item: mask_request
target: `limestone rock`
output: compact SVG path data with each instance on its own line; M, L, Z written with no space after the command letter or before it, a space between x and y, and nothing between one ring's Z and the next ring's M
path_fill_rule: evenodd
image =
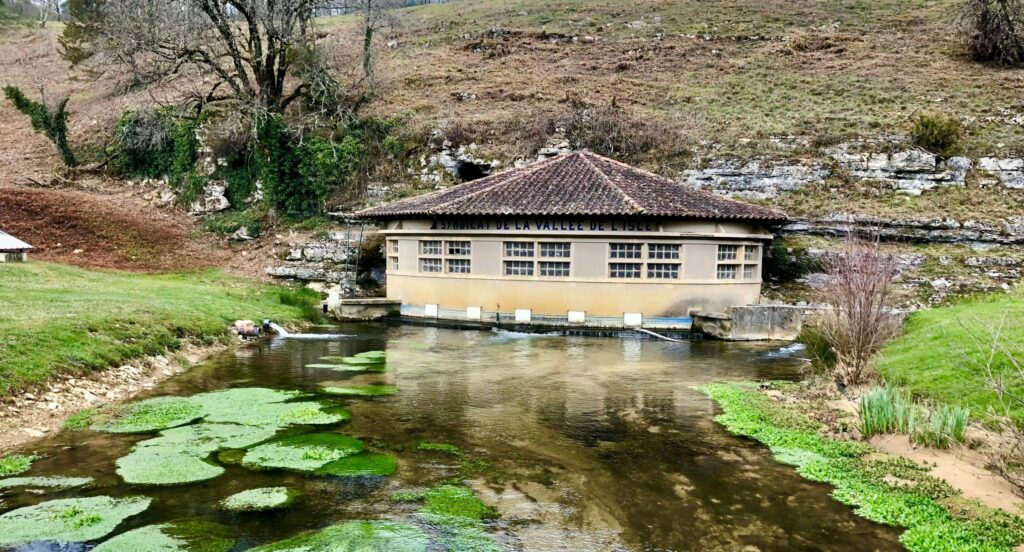
M190 213L197 215L203 215L215 213L223 211L230 207L230 201L225 197L226 187L226 183L222 181L212 181L204 187L201 197L194 202L190 207Z

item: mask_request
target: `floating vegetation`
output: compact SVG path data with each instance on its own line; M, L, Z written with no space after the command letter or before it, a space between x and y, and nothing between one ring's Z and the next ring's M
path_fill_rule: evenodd
M762 393L753 384L723 383L704 386L701 390L718 402L724 412L715 419L733 434L749 437L768 446L779 461L796 466L798 473L809 479L830 484L835 488L832 494L837 500L854 508L857 514L875 522L907 529L899 539L911 552L981 551L1010 550L1024 542L1024 518L979 506L967 517L946 506L957 491L943 481L928 475L926 468L906 459L879 456L869 447L861 443L832 440L820 434L820 424Z
M288 437L257 446L249 450L242 459L242 466L252 469L282 469L307 473L311 473L337 460L360 453L364 448L363 442L350 436L334 433L313 433Z
M321 387L320 391L325 394L345 396L362 396L369 397L393 395L397 393L397 387L384 385L370 385L366 386L331 386Z
M315 472L319 475L324 475L348 477L371 476L390 476L397 470L397 461L395 457L386 454L362 453L330 462Z
M70 415L63 423L63 428L72 431L81 431L89 428L94 423L94 419L99 416L99 411L95 408L83 408Z
M386 521L353 521L331 526L317 532L306 534L252 549L251 552L425 552L428 544L428 538L422 530L412 525Z
M146 526L123 533L97 546L92 552L226 552L234 546L234 539L230 530L225 526L207 521L191 520L178 520L166 523Z
M340 364L330 364L315 363L305 365L306 368L323 369L327 369L339 371L366 372L381 372L385 371L385 366L381 364L368 363L364 364L350 364L346 363Z
M454 485L442 485L429 490L421 494L425 505L416 514L438 529L441 542L450 550L473 552L500 552L501 548L487 532L482 520L495 517L497 514L476 497L470 488Z
M415 502L423 499L425 495L425 491L399 491L391 494L390 499L394 502Z
M445 453L460 458L464 458L464 453L457 446L446 443L442 443L428 442L424 441L419 443L417 446L417 450Z
M358 353L354 356L358 358L362 358L376 361L382 363L386 361L386 352L382 350L372 350L374 351L369 351Z
M0 516L0 545L10 545L28 543L36 541L81 542L96 540L112 532L122 521L147 509L151 501L144 497L132 497L120 499L106 496L65 499L51 501L10 511Z
M20 487L47 488L58 490L63 490L88 485L95 480L90 477L43 476L36 477L11 477L0 480L0 489Z
M164 447L185 451L204 456L221 449L243 449L273 438L278 428L243 425L230 423L203 423L174 428L160 432L160 436L137 443L137 447Z
M94 427L99 430L112 433L146 433L188 424L201 418L203 414L201 406L188 398L176 397L158 397L124 405L110 412L111 418L108 422Z
M357 356L355 356L342 358L342 363L348 365L356 366L379 365L385 362L384 358L369 357Z
M266 511L284 508L290 505L300 493L285 487L269 487L246 490L232 495L220 501L219 506L225 510L235 512L255 512Z
M142 485L177 485L205 481L219 476L224 473L224 469L191 452L163 446L141 446L135 448L131 453L117 460L116 465L116 472L126 483Z
M5 477L22 473L28 470L37 457L33 455L12 454L0 458L0 477Z

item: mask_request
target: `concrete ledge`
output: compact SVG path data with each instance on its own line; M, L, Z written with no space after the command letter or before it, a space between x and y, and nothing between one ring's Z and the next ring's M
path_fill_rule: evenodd
M357 299L341 299L334 311L336 317L343 320L377 320L390 317L398 316L400 313L401 301L391 300L384 298L361 298Z
M728 313L696 312L692 314L694 329L714 338L733 341L778 340L795 341L802 328L803 308L789 305L751 305L731 307Z

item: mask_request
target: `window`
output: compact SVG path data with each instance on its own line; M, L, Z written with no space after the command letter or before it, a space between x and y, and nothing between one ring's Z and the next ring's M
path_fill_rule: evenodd
M389 269L392 271L398 271L399 269L399 261L398 257L389 257Z
M460 273L467 274L471 272L471 264L469 259L446 259L447 273Z
M504 252L506 257L534 257L534 242L504 242Z
M610 258L615 259L638 259L642 258L642 252L643 244L623 243L610 243Z
M610 278L617 278L628 279L637 278L641 278L643 263L610 263Z
M721 264L717 266L716 273L716 278L720 280L733 280L737 279L738 265L732 264Z
M399 253L399 248L397 240L388 240L387 245L387 249L388 253L396 255Z
M454 256L469 256L471 251L471 241L447 241L447 255Z
M648 244L648 258L653 259L680 259L680 246L677 244Z
M442 260L437 258L424 258L420 260L420 271L427 273L440 273L442 270Z
M557 243L540 242L540 256L546 258L569 258L571 251L571 244L567 242L555 242Z
M442 242L438 240L436 241L431 240L427 241L420 241L420 255L442 255Z
M743 279L755 279L757 272L757 265L744 265L743 272Z
M744 247L744 261L751 261L755 262L759 261L759 246L751 246L749 245Z
M647 268L647 277L650 279L678 279L680 265L673 263L648 263Z
M717 261L732 261L737 259L739 246L733 245L719 245L717 253Z
M543 277L566 277L570 276L570 262L563 262L541 261L539 264L539 275Z
M504 261L504 274L511 276L533 276L534 272L534 261Z

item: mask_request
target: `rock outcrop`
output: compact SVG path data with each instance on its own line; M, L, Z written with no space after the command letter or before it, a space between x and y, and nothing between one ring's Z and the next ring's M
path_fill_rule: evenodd
M1024 216L1009 217L1000 224L971 220L959 221L952 218L932 219L903 218L891 219L870 215L843 213L832 213L823 217L800 220L783 225L779 230L781 234L803 234L838 237L844 236L852 229L877 232L882 239L915 242L962 244L984 247L988 246L1024 244Z

